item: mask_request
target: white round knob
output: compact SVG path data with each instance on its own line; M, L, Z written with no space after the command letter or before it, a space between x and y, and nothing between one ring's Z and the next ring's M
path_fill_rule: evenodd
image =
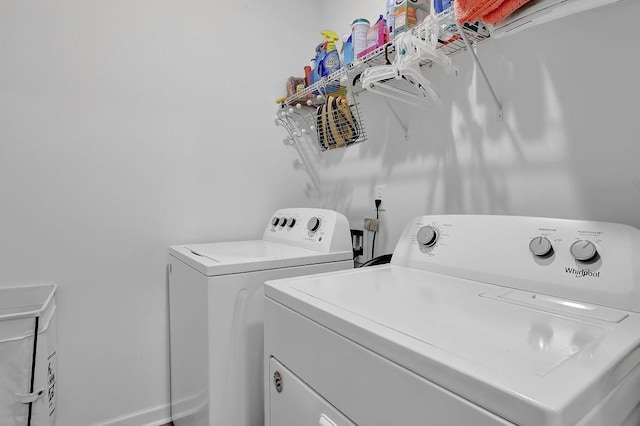
M281 227L284 227L286 225L287 221L287 219L283 217L280 219L280 223L279 223Z
M551 253L553 248L551 242L545 237L538 237L533 239L532 239L529 245L529 248L532 254L539 257L543 257Z
M294 218L289 218L288 223L290 228L291 228L295 225L296 221L296 219Z
M593 259L597 254L597 249L594 243L590 241L586 240L578 240L571 245L570 250L571 253L574 258L579 261L588 261Z
M278 225L279 221L279 218L277 217L273 217L272 221L271 222L272 226L274 226Z
M312 217L308 222L307 227L309 231L313 232L317 231L320 226L320 219L316 217Z
M437 242L438 238L438 231L434 227L430 226L424 226L418 231L417 238L418 243L422 246L428 247L432 247Z

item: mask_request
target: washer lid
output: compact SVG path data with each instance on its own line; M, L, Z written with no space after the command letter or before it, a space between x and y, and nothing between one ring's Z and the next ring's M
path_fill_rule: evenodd
M597 307L554 298L515 296L512 289L391 265L379 267L267 282L264 294L284 305L457 394L511 421L521 424L576 424L640 362L640 318L637 314L608 309L604 315Z
M169 253L207 276L213 276L306 265L346 260L351 260L352 252L341 252L325 253L262 240L252 240L250 241L227 242L173 246L169 247Z

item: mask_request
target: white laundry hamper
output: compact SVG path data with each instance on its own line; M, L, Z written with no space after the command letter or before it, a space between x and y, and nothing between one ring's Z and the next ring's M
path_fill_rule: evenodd
M56 309L55 298L56 284L46 285L0 288L0 426L51 426L55 425L57 363L56 358Z

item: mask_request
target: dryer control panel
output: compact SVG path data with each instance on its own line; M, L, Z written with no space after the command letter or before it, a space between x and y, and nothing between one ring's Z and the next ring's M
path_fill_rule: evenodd
M323 209L301 208L290 208L277 210L270 219L263 235L263 240L275 242L324 252L347 251L352 251L349 223L345 216L335 211Z
M458 215L418 216L406 228L396 247L391 264L395 264L513 288L640 312L640 231L634 227L612 223L559 219L507 216Z

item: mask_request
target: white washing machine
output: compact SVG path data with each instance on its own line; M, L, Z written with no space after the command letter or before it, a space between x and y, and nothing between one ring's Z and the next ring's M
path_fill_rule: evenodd
M425 425L640 426L640 231L628 226L606 223L521 217L469 216L419 216L407 226L395 250L391 264L306 277L271 281L265 285L265 378L268 426L320 425L399 426Z
M264 426L263 378L263 285L266 280L354 268L349 224L344 216L336 212L322 209L294 208L279 210L270 218L261 240L180 245L169 247L169 281L171 372L171 406L174 425L231 426Z

